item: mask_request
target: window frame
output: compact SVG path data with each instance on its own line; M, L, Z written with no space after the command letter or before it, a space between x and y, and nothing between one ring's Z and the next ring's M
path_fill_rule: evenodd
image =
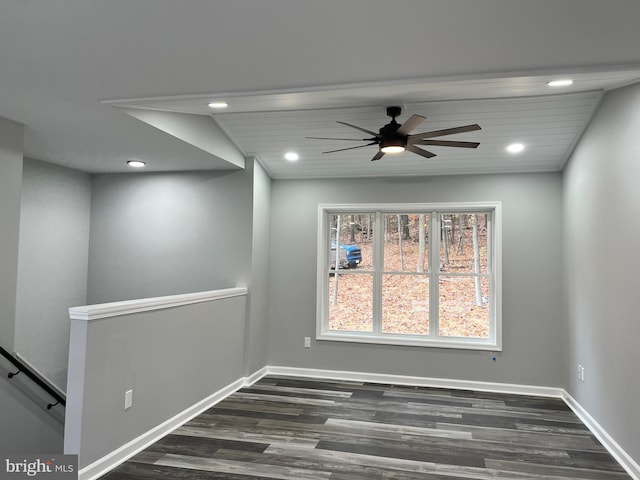
M459 349L502 351L502 210L500 201L481 202L350 204L318 204L317 258L316 319L316 339L330 341ZM331 242L330 215L339 214L353 214L372 215L374 223L374 257L372 273L374 277L384 275L384 266L381 258L382 252L382 226L378 222L382 215L389 214L429 214L435 229L439 226L441 213L488 213L488 226L490 262L486 269L490 275L490 325L488 338L449 337L434 335L437 327L430 324L430 335L420 335L384 333L375 333L377 324L381 325L382 319L373 318L373 332L353 332L329 330L328 325L329 267L329 246ZM433 262L440 255L440 241L438 237L437 244L429 246L429 265L438 264ZM374 294L373 303L380 305L382 300L374 285ZM433 281L433 272L429 271L430 283L438 283Z

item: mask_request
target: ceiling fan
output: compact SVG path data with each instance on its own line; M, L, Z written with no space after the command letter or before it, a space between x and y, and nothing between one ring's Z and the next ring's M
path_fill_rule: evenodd
M350 141L362 141L370 143L353 147L344 148L322 152L323 153L330 153L361 148L378 144L379 150L371 160L375 161L380 159L387 153L399 153L406 150L427 158L435 157L437 155L417 146L424 145L469 148L478 148L479 142L439 140L433 140L432 138L471 131L480 130L480 126L475 124L414 134L410 133L423 123L426 117L414 114L403 124L396 123L396 119L401 113L401 108L397 106L391 106L386 109L387 115L392 118L391 122L380 128L378 133L341 121L336 122L351 127L372 136L373 137L357 139L351 138L305 137L311 139Z

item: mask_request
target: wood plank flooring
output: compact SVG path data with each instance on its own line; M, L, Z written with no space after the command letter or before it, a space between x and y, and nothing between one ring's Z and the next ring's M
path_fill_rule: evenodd
M395 480L512 479L551 480L572 479L622 480L630 478L565 404L559 399L455 390L269 376L250 387L240 390L104 476L103 480L194 479L214 479L237 480L261 479L302 480L309 479L352 480Z

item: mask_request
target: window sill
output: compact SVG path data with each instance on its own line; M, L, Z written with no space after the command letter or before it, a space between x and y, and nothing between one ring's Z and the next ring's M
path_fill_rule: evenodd
M502 347L495 341L479 339L442 338L437 340L431 339L424 339L406 335L377 335L364 333L334 332L317 334L316 340L374 344L420 347L456 349L493 351L502 351Z

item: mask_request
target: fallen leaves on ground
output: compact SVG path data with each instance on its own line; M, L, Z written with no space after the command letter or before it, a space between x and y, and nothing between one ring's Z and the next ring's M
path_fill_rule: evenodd
M473 273L473 254L470 238L460 253L455 246L450 248L448 264L442 266L439 290L439 335L444 336L454 336L487 338L489 334L489 306L486 301L489 297L489 280L483 277L481 288L483 298L480 307L476 302L475 277L457 276L447 276L446 273ZM361 247L363 260L358 269L348 270L338 275L338 294L334 306L333 302L335 275L329 276L329 328L333 330L363 332L372 331L373 293L373 275L371 271L371 243L362 243ZM429 334L429 276L383 274L383 285L382 328L384 333L409 334ZM417 271L418 245L414 242L403 243L402 260L397 243L385 244L385 271ZM486 257L481 246L481 271L486 271Z

